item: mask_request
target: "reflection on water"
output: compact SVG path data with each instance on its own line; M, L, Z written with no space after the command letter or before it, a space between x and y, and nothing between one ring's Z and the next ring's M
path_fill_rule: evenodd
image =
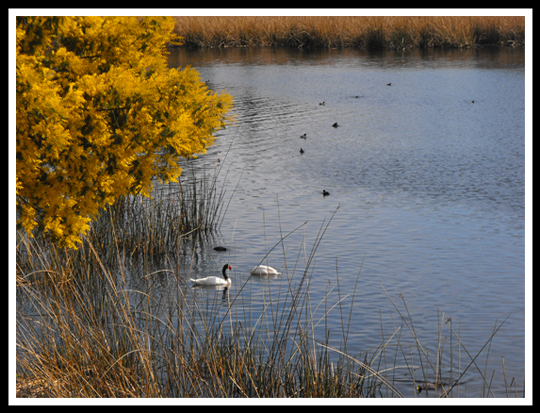
M217 144L194 162L202 168L213 168L220 157L220 177L230 199L219 242L232 248L225 257L211 250L193 271L211 272L229 260L233 266L232 296L247 280L250 286L243 289L253 308L261 304L265 283L248 279L249 272L282 237L308 220L305 226L268 254L269 263L289 276L307 263L321 224L339 209L316 251L309 290L312 302L318 302L328 295L352 291L359 274L356 300L350 314L349 352L359 353L379 344L386 328L389 333L399 321L386 316L394 309L382 288L394 299L402 293L420 339L428 346L436 346L441 311L460 328L461 339L477 352L489 337L496 321L511 315L491 346L488 369L500 371L503 355L507 376L523 379L524 364L524 52L516 49L480 49L437 51L371 52L354 50L240 49L174 50L170 57L171 66L193 65L212 89L225 89L234 96L237 125L219 133ZM480 394L481 378L476 370L467 381L468 396ZM330 322L340 326L344 314L337 310L330 312ZM330 335L339 341L341 336L335 329ZM324 188L332 194L323 198L321 192ZM270 285L280 283L280 279L265 281Z
M246 66L268 65L311 66L319 65L340 66L356 66L385 68L398 67L417 69L443 67L508 68L524 69L525 55L522 48L495 48L443 49L417 49L402 51L395 51L383 49L372 50L345 48L347 49L328 49L314 50L298 48L285 48L252 47L248 48L216 48L198 49L180 48L172 49L169 58L170 67L181 67L189 65L199 68L203 66L215 66L220 64Z

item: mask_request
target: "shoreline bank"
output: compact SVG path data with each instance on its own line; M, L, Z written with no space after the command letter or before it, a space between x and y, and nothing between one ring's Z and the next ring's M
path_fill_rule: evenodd
M203 48L214 48L263 46L309 48L386 48L396 50L419 48L467 48L483 46L520 46L525 44L525 18L521 16L345 16L241 16L178 16L175 31L182 39L182 47Z

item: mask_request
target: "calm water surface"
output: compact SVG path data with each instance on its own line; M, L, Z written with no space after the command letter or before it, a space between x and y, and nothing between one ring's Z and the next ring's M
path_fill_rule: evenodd
M174 50L170 58L171 67L193 65L212 90L227 90L234 98L237 124L218 134L217 144L195 161L198 168L221 168L219 178L227 191L228 208L218 242L230 248L228 254L208 252L192 272L217 273L225 261L232 262L233 292L248 279L250 269L287 233L308 222L269 254L268 262L290 276L300 275L323 222L327 223L339 206L311 264L310 301L318 304L330 290L330 297L352 293L358 279L347 346L350 354L362 353L387 338L401 322L391 300L404 312L404 299L421 343L436 352L438 326L448 317L473 357L490 337L495 325L510 316L493 340L486 365L487 349L476 362L492 381L497 396L504 396L503 359L508 380L515 377L521 390L524 377L524 193L525 107L524 52L517 49L483 49L478 50L426 52L309 51L272 49ZM482 377L474 367L468 370L460 396L482 395ZM328 315L331 334L339 345L342 317L349 318L349 306L344 317L337 308ZM249 291L252 308L261 304L265 282L251 280ZM415 394L404 375L403 393L410 398ZM321 193L324 188L332 194L324 198ZM462 364L471 360L461 353ZM280 277L267 282L279 285Z

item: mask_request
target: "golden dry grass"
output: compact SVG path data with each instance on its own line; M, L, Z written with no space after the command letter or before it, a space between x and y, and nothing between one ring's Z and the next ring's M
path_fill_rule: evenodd
M312 303L308 292L317 249L333 217L322 228L314 242L305 265L288 269L278 296L263 298L263 310L254 325L236 319L232 312L251 316L251 302L243 301L240 293L249 280L234 294L229 293L207 305L192 298L196 291L187 285L185 276L174 266L174 257L159 265L160 271L146 265L156 258L150 251L158 249L151 246L131 258L116 234L121 221L111 208L79 250L63 250L42 237L30 238L22 232L17 232L17 355L16 397L21 398L126 398L289 397L318 398L405 397L395 385L401 374L397 372L405 366L412 379L419 365L423 366L421 381L408 383L411 390L429 380L440 385L428 397L450 397L453 389L459 390L461 379L469 369L480 376L485 386L482 397L495 397L490 376L478 366L486 365L493 337L507 320L498 323L478 352L470 354L462 342L450 319L443 314L439 319L437 352L433 356L417 337L405 300L395 303L385 291L401 320L401 326L395 325L395 331L385 332L386 338L380 345L352 356L346 352L357 287L361 288L359 272L353 291L343 297L338 287L337 299L329 290L319 303ZM326 317L333 308L343 313L342 324L333 327L344 335L339 349L329 345L329 329L324 338L315 338L315 327L327 323ZM455 357L454 339L459 343L458 366L451 363L448 371L442 369L443 360ZM516 382L514 377L506 388L507 396L519 397ZM166 279L172 281L169 288L154 287ZM155 221L157 217L138 215L140 221ZM270 251L277 247L289 235L285 235ZM485 363L478 358L486 350ZM227 312L218 312L226 302ZM445 347L446 337L450 337L450 345ZM156 238L145 239L150 245Z
M176 32L183 37L184 46L192 47L276 46L309 47L353 47L402 49L420 47L470 47L480 45L508 43L525 44L525 18L521 16L390 16L383 17L371 16L282 16L240 16L181 16L177 18Z

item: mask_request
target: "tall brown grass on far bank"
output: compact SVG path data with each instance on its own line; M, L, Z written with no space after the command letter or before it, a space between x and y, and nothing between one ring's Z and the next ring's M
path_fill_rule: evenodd
M525 18L521 16L343 16L337 16L240 16L181 16L176 18L177 24L175 30L183 39L184 46L191 47L277 46L327 48L346 47L399 49L437 47L469 47L500 44L512 46L525 43Z

